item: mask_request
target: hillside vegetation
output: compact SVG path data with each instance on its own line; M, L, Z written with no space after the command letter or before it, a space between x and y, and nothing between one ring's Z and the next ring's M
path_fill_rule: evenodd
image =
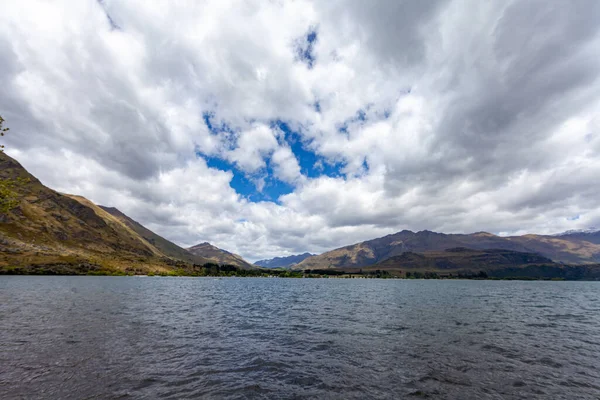
M394 256L376 264L360 268L339 267L341 268L304 270L304 272L327 274L332 274L337 276L356 275L371 277L434 278L458 278L479 279L486 278L509 279L551 279L574 280L600 280L600 264L564 265L534 253L527 253L501 249L479 250L463 248L452 248L445 251L427 251L422 253L406 252L400 255Z
M0 180L22 182L14 187L15 201L8 211L0 213L0 272L9 272L13 270L34 272L38 269L49 271L119 272L132 271L137 273L166 272L192 265L210 263L210 259L193 254L154 233L114 208L101 207L80 196L62 194L48 188L28 172L15 160L0 151Z
M559 236L530 235L507 237L502 237L484 232L469 234L447 234L428 231L414 232L406 230L391 235L343 247L308 258L298 264L294 268L301 269L338 268L370 266L407 252L418 253L437 251L444 251L448 249L461 247L478 250L501 249L527 253L535 253L556 262L571 264L592 264L600 262L600 244L588 241L579 236Z
M206 242L187 248L187 251L192 254L209 260L214 263L221 264L233 265L239 268L245 269L249 269L253 268L253 265L247 262L239 255L221 249Z

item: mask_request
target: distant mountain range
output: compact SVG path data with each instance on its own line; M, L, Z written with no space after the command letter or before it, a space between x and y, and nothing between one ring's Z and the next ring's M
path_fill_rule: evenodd
M254 263L255 265L266 268L290 268L301 262L307 258L316 255L307 252L302 254L281 257L277 257L269 259L260 260Z
M575 280L600 280L600 264L568 265L560 264L538 254L499 249L476 250L465 248L453 248L442 251L426 251L421 253L407 252L386 259L373 265L358 269L362 273L380 275L386 273L391 275L407 277L451 277L484 278L554 279ZM357 272L356 268L341 268L349 272Z
M593 228L588 229L576 230L570 230L559 234L553 235L553 236L570 240L576 240L585 241L597 244L600 244L600 230Z
M591 234L600 233L600 229L595 228L591 227L593 228L582 229L578 229L570 230L556 234L552 235L553 236L564 236L576 234Z
M535 253L558 263L585 264L600 263L600 236L598 232L592 233L570 233L560 236L528 235L507 237L502 237L484 232L469 234L448 234L426 231L415 232L404 230L397 233L383 237L342 247L316 256L310 257L299 263L293 268L302 269L344 268L350 267L370 266L407 252L420 253L432 251L443 251L453 248L466 248L476 250L501 249L527 253Z
M99 271L128 272L140 273L170 271L183 265L214 263L227 263L247 267L252 266L239 257L210 245L188 251L154 233L115 208L96 205L84 197L59 193L43 185L40 181L30 174L15 160L0 151L0 179L12 180L23 179L13 187L18 205L7 213L0 214L0 273L17 269L34 273L44 271L50 273L59 269L63 273L91 273Z

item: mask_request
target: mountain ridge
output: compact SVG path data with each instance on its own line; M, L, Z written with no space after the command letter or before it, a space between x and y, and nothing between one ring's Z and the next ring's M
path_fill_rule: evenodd
M191 263L198 264L202 264L212 261L208 259L191 253L185 249L151 231L116 208L99 205L98 207L110 214L118 219L137 233L149 243L158 249L164 254L170 257Z
M358 273L362 275L383 277L390 276L409 278L472 278L519 279L549 279L572 280L600 280L600 264L566 265L554 262L548 258L535 253L530 253L501 249L476 250L467 248L454 248L443 251L428 251L420 253L408 252L394 256L376 264L359 269L353 268L338 268L334 272L343 271L347 274Z
M232 265L245 269L250 269L254 268L252 264L244 260L241 256L219 248L207 242L203 242L185 249L191 254L205 258L214 263Z
M576 239L590 242L596 244L600 244L600 230L595 228L588 228L590 229L572 230L567 231L557 234L551 236L555 236L553 237L572 239L570 240Z
M446 234L426 230L415 232L403 230L396 233L338 248L306 259L296 265L293 269L307 269L367 266L376 264L389 258L409 252L443 251L447 249L463 247L477 250L494 249L501 249L529 253L537 253L559 263L588 264L600 262L600 244L577 237L565 238L561 237L538 235L530 235L503 237L486 232L479 232L468 234Z
M0 179L15 182L12 189L15 199L15 206L0 214L0 272L18 271L22 273L166 273L185 266L210 263L209 259L193 254L151 231L113 207L98 206L82 196L60 193L45 186L19 163L4 152L0 152Z

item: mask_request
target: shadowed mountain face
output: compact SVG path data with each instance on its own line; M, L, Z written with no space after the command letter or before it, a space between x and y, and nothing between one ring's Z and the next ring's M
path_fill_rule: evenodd
M381 269L419 269L435 271L451 270L471 270L475 271L514 266L522 266L532 264L554 264L552 260L534 253L519 252L508 250L499 249L481 250L476 250L464 248L455 248L444 251L429 251L421 253L408 252L392 257L374 265Z
M443 251L428 251L420 253L408 252L387 259L371 266L365 267L363 271L387 271L393 275L407 277L438 276L451 276L509 278L552 279L581 280L600 280L600 264L566 265L560 264L538 254L499 249L477 250L462 248L454 248Z
M427 231L414 232L405 230L398 233L340 248L306 259L294 267L298 269L315 269L345 267L369 266L406 252L420 253L430 251L443 251L447 249L463 247L476 250L493 249L502 249L520 252L537 253L554 261L575 264L591 263L600 262L600 244L595 243L576 238L536 235L529 235L509 237L501 237L489 233L481 232L470 234L446 234Z
M572 241L584 241L596 244L600 244L600 230L590 229L592 230L576 231L570 231L559 234L553 236L562 239L566 239Z
M186 250L191 254L205 258L214 263L219 264L233 265L245 269L255 268L240 256L221 249L206 242L190 247Z
M283 257L277 257L270 259L260 260L254 263L255 265L266 268L290 268L301 262L307 258L316 255L309 253L301 254Z
M15 181L19 178L26 179L21 183L16 183L13 189L18 205L7 213L0 215L0 269L16 267L35 268L46 268L50 265L74 265L72 272L76 273L100 269L116 271L123 271L134 266L137 272L156 271L168 271L178 262L194 262L203 264L209 261L200 257L192 257L183 249L148 230L115 209L101 208L83 197L58 193L46 187L38 180L26 171L19 163L0 151L0 179Z

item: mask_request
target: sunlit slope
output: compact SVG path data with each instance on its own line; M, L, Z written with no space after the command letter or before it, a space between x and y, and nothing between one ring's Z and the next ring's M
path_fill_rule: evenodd
M253 265L246 261L240 256L214 246L207 242L204 242L186 249L192 254L207 259L211 262L218 264L222 264L233 265L243 269L248 269L255 268Z
M426 276L426 274L435 274L440 277L457 276L464 276L471 277L475 276L499 278L561 279L572 280L600 280L600 264L590 264L568 265L555 262L538 254L499 249L477 250L462 248L454 248L443 251L428 251L420 253L408 252L387 259L371 266L364 267L364 271L387 271L393 275L400 276Z
M115 208L112 207L98 206L107 213L108 213L129 228L135 232L155 248L160 251L166 256L196 264L202 264L213 261L207 258L196 255L173 243L153 232Z
M0 216L0 267L47 265L60 263L86 266L88 264L119 270L133 266L143 269L147 268L170 269L178 257L174 252L166 250L166 246L155 246L119 218L113 215L80 196L62 194L46 187L40 181L30 174L16 161L4 153L0 153L0 179L15 181L22 180L13 187L18 206ZM182 248L181 255L188 254Z
M413 232L405 230L391 235L339 248L316 256L310 257L298 264L293 268L304 269L348 267L372 265L398 255L408 252L420 253L430 251L443 251L447 249L461 247L473 249L502 249L520 252L537 253L556 262L579 264L600 262L600 244L590 242L577 238L536 235L529 235L509 237L502 237L484 232L469 234L447 234L428 231Z

